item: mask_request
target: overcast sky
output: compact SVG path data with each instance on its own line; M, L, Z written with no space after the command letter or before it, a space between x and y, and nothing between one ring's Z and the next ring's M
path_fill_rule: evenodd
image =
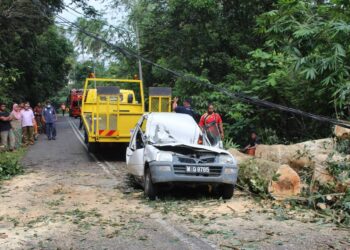
M119 8L119 9L112 8L106 3L101 3L104 1L98 0L87 0L88 4L92 6L99 12L103 14L103 18L107 19L107 20L110 25L114 25L117 26L125 22L126 14L126 13L123 9ZM83 17L83 12L81 8L77 8L75 4L71 5L70 6L71 0L64 0L66 6L68 6L73 9L65 8L62 13L59 13L59 16L61 16L70 21L70 22L74 22L78 17ZM78 59L79 60L83 60L93 57L89 54L85 54L83 55L79 54ZM71 36L67 38L71 39Z
M124 21L123 19L125 18L126 14L122 9L118 9L118 10L114 8L112 9L109 5L108 7L108 3L101 3L104 1L98 0L87 0L88 4L92 6L98 11L103 13L103 17L107 19L109 24L114 25L120 24L120 23ZM76 18L81 15L69 9L65 9L62 13L62 16L70 21L75 21ZM65 4L66 5L74 9L78 12L82 13L82 10L74 5L69 5L71 1L72 0L64 0Z

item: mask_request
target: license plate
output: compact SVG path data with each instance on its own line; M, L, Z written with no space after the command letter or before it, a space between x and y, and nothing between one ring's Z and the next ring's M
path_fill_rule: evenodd
M209 167L205 167L193 166L186 166L186 172L189 173L209 173L210 171Z

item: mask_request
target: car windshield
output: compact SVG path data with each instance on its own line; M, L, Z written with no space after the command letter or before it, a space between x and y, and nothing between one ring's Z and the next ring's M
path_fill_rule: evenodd
M202 133L201 133L200 129L196 123L191 116L185 115L180 115L172 117L159 115L150 120L147 125L148 129L148 135L149 139L152 144L162 144L175 143L194 144L198 144L198 140Z

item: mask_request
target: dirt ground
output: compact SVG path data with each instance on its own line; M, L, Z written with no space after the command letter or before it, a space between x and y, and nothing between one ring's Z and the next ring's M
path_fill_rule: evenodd
M310 210L287 210L275 204L258 201L245 192L237 191L232 199L228 201L215 199L205 190L184 188L175 190L155 201L145 200L141 189L134 185L125 171L125 162L118 160L121 155L109 149L97 156L89 155L81 142L81 135L76 128L77 121L61 117L58 123L58 136L56 141L49 141L42 135L34 146L30 148L23 161L26 173L0 184L0 249L7 249L350 249L350 232L329 223Z

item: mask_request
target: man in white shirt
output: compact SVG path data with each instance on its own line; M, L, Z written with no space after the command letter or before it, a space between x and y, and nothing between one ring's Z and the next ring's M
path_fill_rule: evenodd
M33 145L34 143L34 129L35 117L33 112L31 108L30 110L30 105L29 103L25 103L24 109L21 112L22 129L23 137L23 144L27 146L28 144Z

